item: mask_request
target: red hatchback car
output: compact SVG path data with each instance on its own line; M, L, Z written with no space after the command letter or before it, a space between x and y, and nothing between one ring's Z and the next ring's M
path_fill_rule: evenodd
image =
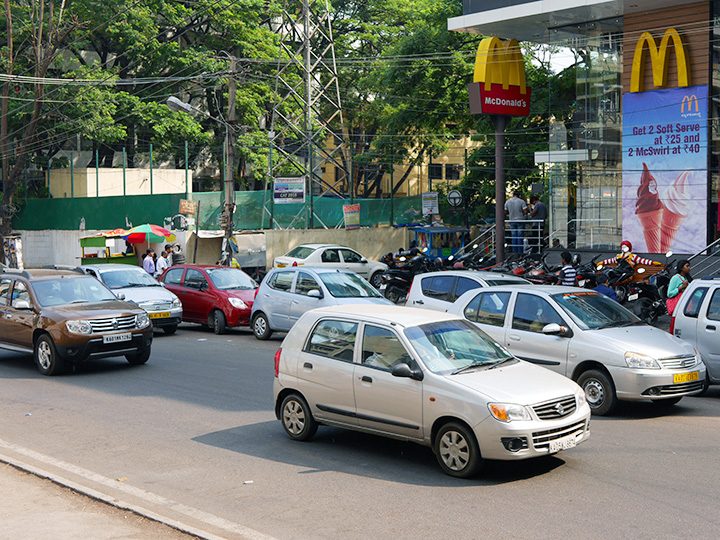
M198 323L212 327L217 335L224 333L227 327L249 326L252 306L258 284L240 269L214 265L177 265L169 267L160 278L161 282L181 300L183 308L183 321Z

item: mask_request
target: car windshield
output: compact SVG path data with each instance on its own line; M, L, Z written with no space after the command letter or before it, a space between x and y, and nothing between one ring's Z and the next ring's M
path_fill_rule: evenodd
M636 325L642 323L639 318L616 302L603 295L592 292L578 292L576 293L562 293L551 295L558 304L575 322L581 329L598 329Z
M213 269L209 268L206 271L211 281L216 288L222 290L255 290L258 286L256 282L241 270L234 268L217 268Z
M321 273L319 277L325 285L332 296L338 298L351 298L355 297L368 298L380 298L383 296L366 281L358 275L350 273L334 273Z
M315 248L308 247L304 246L298 246L290 251L284 256L301 259L306 259L309 255L315 251Z
M41 306L45 307L75 303L90 303L108 301L117 299L110 290L95 278L88 276L75 278L62 278L33 282L32 287L36 297Z
M129 287L137 287L160 286L158 282L144 270L138 267L129 267L125 269L99 270L102 280L109 288L114 289Z
M462 320L452 320L450 321L440 321L405 329L404 333L427 368L434 373L443 374L458 372L473 367L486 368L514 358L513 356L486 334L469 322Z

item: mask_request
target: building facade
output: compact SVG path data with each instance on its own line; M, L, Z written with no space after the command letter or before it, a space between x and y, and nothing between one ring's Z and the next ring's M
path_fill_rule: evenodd
M718 101L720 81L720 1L646 0L586 0L578 3L559 0L463 0L463 15L448 20L449 30L571 48L577 59L576 110L569 125L551 120L547 159L537 159L546 172L546 187L551 217L550 227L565 245L599 248L617 247L624 238L632 242L636 251L652 253L696 253L718 238L718 167L720 140Z

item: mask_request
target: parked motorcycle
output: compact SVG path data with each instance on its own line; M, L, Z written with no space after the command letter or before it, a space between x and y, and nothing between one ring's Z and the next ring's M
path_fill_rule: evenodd
M601 265L597 270L602 270L608 279L607 285L614 290L620 303L625 303L629 297L630 285L635 275L635 270L626 260L621 259L618 263L617 267L603 269Z
M578 267L576 280L578 287L584 287L590 289L594 289L597 285L597 276L596 261L602 254L598 254L589 262Z
M528 268L526 270L522 277L536 284L553 284L557 283L560 266L551 266L547 264L546 259L548 253L545 253L540 259Z
M634 309L635 314L650 325L654 325L657 321L659 317L667 313L666 303L668 287L671 279L670 270L673 266L674 260L666 265L664 269L640 282L633 283L631 287L631 293L628 299L635 300Z
M401 257L395 268L390 268L383 273L380 291L387 299L394 303L399 303L407 296L414 277L417 274L429 271L435 263L428 257L423 252L408 259Z

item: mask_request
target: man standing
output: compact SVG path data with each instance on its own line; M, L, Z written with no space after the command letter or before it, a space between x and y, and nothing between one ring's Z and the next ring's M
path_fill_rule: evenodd
M533 195L530 199L531 204L533 205L530 213L530 217L533 222L532 226L533 230L532 239L538 253L541 251L542 241L544 237L545 222L547 218L547 207L538 197Z
M157 260L156 266L155 277L159 278L168 266L169 266L167 257L169 255L167 250L163 250L160 257Z
M146 272L152 276L154 275L155 271L155 264L153 258L154 250L150 248L146 249L146 254L143 259L143 267Z
M528 208L526 202L520 198L521 194L519 191L514 191L513 197L506 202L504 207L506 215L509 216L511 232L511 247L513 252L518 253L523 253L523 248L522 243L523 239L524 223L525 217L528 213Z

